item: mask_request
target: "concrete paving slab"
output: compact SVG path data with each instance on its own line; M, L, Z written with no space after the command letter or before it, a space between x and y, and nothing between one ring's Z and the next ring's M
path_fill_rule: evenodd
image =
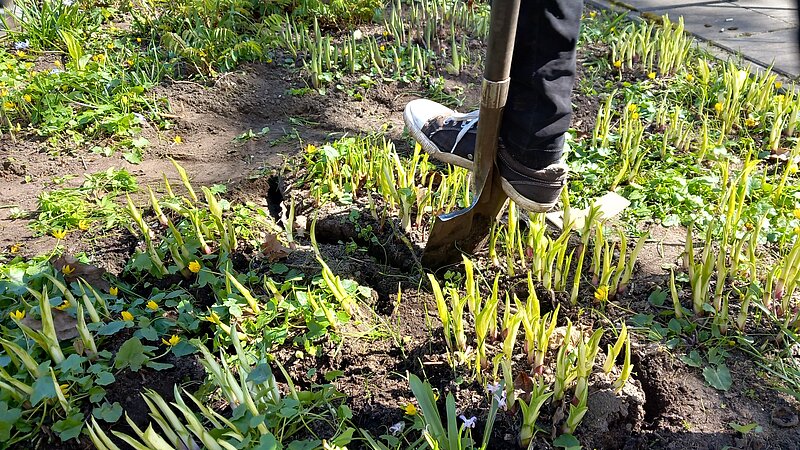
M734 5L749 8L765 8L772 9L797 10L797 5L795 0L726 0L730 3ZM662 2L667 2L670 0L659 0Z
M712 41L751 34L757 34L765 32L794 28L795 25L743 8L727 4L719 4L712 6L693 6L670 10L653 10L653 14L668 14L672 20L677 20L678 16L683 15L686 30L699 36L704 39Z
M654 10L662 10L677 9L692 6L714 5L721 4L730 3L730 0L621 0L622 3L633 7L637 10L643 12L651 12Z
M772 32L756 34L745 36L723 37L715 40L716 44L742 54L744 56L762 65L767 66L774 63L775 70L795 75L800 74L800 47L797 42L797 29L791 29Z

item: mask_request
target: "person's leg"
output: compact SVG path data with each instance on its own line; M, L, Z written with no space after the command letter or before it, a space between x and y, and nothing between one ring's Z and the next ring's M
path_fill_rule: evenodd
M521 7L512 63L509 95L500 132L504 147L515 162L528 169L540 169L560 160L564 142L564 136L572 119L571 94L575 78L576 62L576 48L583 5L583 0L523 0Z
M564 137L571 120L571 91L575 75L575 46L577 42L583 0L524 0L522 3L512 64L509 98L500 132L502 144L498 150L498 162L505 190L516 203L530 211L544 211L554 206L566 181L566 167L559 162L563 149ZM437 159L471 169L475 146L477 123L477 111L467 114L461 114L429 100L420 99L411 102L405 107L404 120L409 130L422 147Z
M564 147L564 138L572 117L571 96L576 70L576 49L584 0L527 0L522 2L511 70L511 83L500 132L501 144L498 149L498 164L504 189L511 199L527 211L546 211L554 206L567 180L567 167L560 162Z

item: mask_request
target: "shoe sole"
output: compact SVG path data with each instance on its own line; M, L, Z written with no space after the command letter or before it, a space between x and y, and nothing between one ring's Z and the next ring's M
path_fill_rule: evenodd
M450 153L439 150L438 146L423 133L421 129L417 129L411 125L415 122L410 116L408 110L404 110L404 121L409 132L425 151L439 161L461 167L469 170L473 170L473 162L466 159Z
M541 203L528 199L520 194L507 180L501 177L501 186L510 199L521 208L529 212L536 213L542 213L547 212L553 208L554 208L558 200L548 203Z

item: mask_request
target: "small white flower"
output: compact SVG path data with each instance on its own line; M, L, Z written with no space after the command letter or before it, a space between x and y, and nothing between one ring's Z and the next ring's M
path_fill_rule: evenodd
M487 386L487 391L492 394L494 394L502 388L501 384L499 383L489 383Z
M50 70L50 74L55 74L61 73L65 72L61 69L57 68L54 68Z
M402 432L405 426L405 422L398 422L393 425L389 428L389 432L393 435L397 435L398 433Z
M15 50L23 50L28 49L30 45L28 40L27 40L19 42L15 42L13 45Z
M134 117L135 118L137 122L142 124L146 123L146 119L142 114L138 113L133 113Z
M463 426L466 428L474 428L476 425L477 418L474 416L470 417L472 418L466 418L463 414L458 417L464 422Z
M65 6L69 6L73 5L74 1L75 0L62 0L62 4Z

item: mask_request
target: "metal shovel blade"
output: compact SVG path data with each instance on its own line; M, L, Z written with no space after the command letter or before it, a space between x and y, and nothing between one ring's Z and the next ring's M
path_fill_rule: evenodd
M499 174L495 166L499 129L508 92L510 68L520 4L520 0L495 0L492 4L486 62L481 92L481 100L474 161L473 176L474 197L470 206L466 209L438 216L431 230L422 259L422 265L432 270L460 261L462 252L473 253L486 241L491 226L507 198L501 187Z

